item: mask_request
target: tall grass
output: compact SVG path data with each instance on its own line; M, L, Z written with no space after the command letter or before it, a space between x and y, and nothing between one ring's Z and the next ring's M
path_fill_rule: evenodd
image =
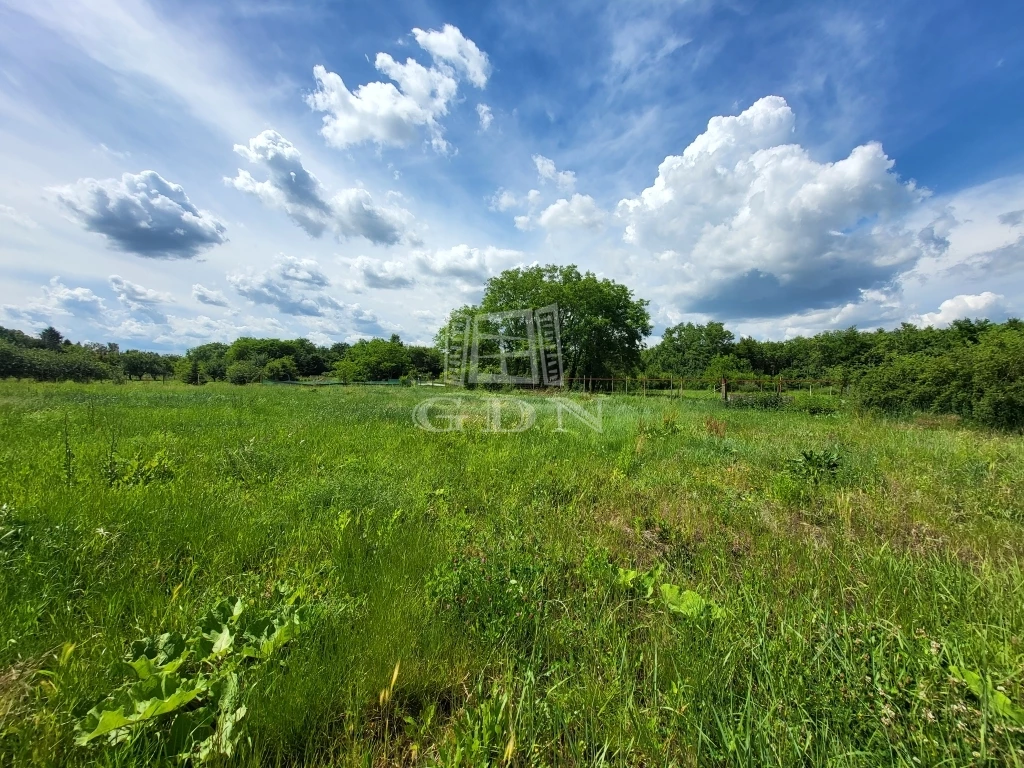
M279 581L304 587L313 611L306 630L277 662L256 667L244 678L242 696L250 713L235 761L246 764L645 765L1024 765L1024 725L950 669L975 671L1018 707L1024 703L1024 590L1020 557L1024 544L1024 445L1016 438L928 422L870 420L847 413L729 409L709 397L602 397L603 432L567 418L559 432L551 398L523 395L539 411L535 427L522 433L488 433L482 416L468 418L463 432L426 433L413 424L413 407L435 391L365 387L318 389L163 385L48 385L0 383L0 601L0 764L150 764L161 745L143 738L94 748L74 746L74 723L122 679L118 664L132 640L174 630L188 632L207 609L228 594L259 600ZM681 614L661 599L661 583L692 591L723 609ZM824 474L798 469L805 450L839 458ZM486 394L462 394L483 415Z

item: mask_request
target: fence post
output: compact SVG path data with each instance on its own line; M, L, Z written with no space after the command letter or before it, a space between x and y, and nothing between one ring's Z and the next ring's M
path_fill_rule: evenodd
M721 378L721 392L723 401L728 401L728 383L726 377Z

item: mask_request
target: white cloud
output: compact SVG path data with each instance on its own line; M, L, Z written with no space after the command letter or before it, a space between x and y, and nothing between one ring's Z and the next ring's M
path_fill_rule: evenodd
M459 29L450 24L445 24L441 31L432 30L426 31L417 28L413 28L413 34L418 44L437 61L444 61L453 66L475 86L481 89L485 87L490 73L490 65L487 55L480 50L473 41L466 38Z
M486 131L488 130L493 121L493 114L491 108L487 105L482 103L477 105L476 109L478 116L481 130Z
M268 270L248 274L236 273L227 275L228 281L240 295L256 304L272 306L283 314L299 316L319 316L343 308L341 304L321 290L330 285L330 281L315 260L283 256Z
M549 230L582 228L598 230L603 227L607 216L606 212L599 208L593 198L588 195L583 195L576 193L569 199L560 199L541 212L537 220L542 227ZM517 217L516 225L520 226Z
M207 288L201 284L193 284L192 297L201 303L213 306L228 307L229 303L227 299L222 292Z
M42 294L41 298L31 299L23 305L3 305L4 314L13 319L24 322L34 327L42 327L51 323L58 317L69 317L86 318L95 320L103 319L107 312L107 308L103 300L90 289L83 287L70 288L62 283L59 276L54 276L47 286L42 286Z
M483 249L461 244L450 248L431 251L419 251L414 254L414 262L421 273L438 278L456 280L473 287L481 286L490 277L522 261L524 254L518 251L489 246Z
M471 41L465 39L456 28L447 24L442 32L413 30L418 42L435 60L433 66L425 67L411 58L400 64L385 52L377 53L375 68L393 82L372 82L358 86L354 92L349 90L340 76L319 64L313 68L318 89L306 98L311 109L325 113L321 133L329 144L339 148L368 141L383 145L407 146L417 139L422 128L426 130L436 151L447 152L448 148L439 119L446 115L458 92L459 74L466 75L475 86L484 87L487 75L487 58Z
M330 199L320 181L302 165L300 153L288 140L273 130L266 130L249 141L249 146L235 145L235 152L249 161L265 168L270 178L259 182L247 171L239 169L236 177L224 181L240 191L255 195L266 205L282 210L311 237L318 238L327 230L341 238L361 236L375 243L387 245L394 244L409 236L408 229L412 215L402 208L376 206L368 192L357 188L343 190Z
M857 298L859 291L881 286L929 252L943 246L933 232L919 234L905 225L905 216L928 194L892 173L893 163L876 142L855 148L847 158L833 163L818 163L799 145L787 143L793 132L794 116L784 99L772 96L761 99L738 116L715 117L682 154L664 159L653 185L636 197L620 201L617 212L625 224L624 240L651 254L660 254L663 267L658 280L680 286L674 299L690 311L708 313L725 318L773 317L806 310L840 306Z
M554 161L541 155L537 154L532 156L532 158L540 178L545 181L554 181L559 189L565 192L569 192L574 189L576 181L575 173L571 171L557 171Z
M38 224L28 216L21 214L12 207L7 205L0 204L0 217L8 220L26 229L34 229L38 228Z
M942 302L937 312L928 313L913 316L909 321L920 326L944 327L958 319L984 317L992 318L998 315L1005 315L1006 309L1006 300L1004 296L987 291L976 295L965 294L956 296Z
M182 187L166 180L154 171L143 171L138 174L125 173L120 179L97 180L90 178L81 179L73 184L49 190L69 215L89 231L103 235L114 248L141 256L159 258L192 258L208 248L226 241L225 226L209 213L200 210L192 204Z
M117 275L110 275L109 280L111 287L123 303L130 305L152 305L169 302L173 300L170 294L150 289L129 281Z
M411 274L407 265L399 261L378 261L362 255L349 261L352 271L356 273L359 279L352 287L360 291L366 288L386 290L408 288L415 284L415 280Z

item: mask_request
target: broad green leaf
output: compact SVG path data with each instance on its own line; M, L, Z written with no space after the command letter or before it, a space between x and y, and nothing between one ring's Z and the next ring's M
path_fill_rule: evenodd
M663 583L660 588L664 602L670 611L694 618L701 616L707 609L713 618L721 618L724 614L724 610L713 601L707 600L692 590L681 591L677 585Z
M1020 725L1024 725L1024 710L1016 705L1002 692L995 689L989 679L983 678L978 672L955 666L950 666L949 670L952 675L966 683L968 687L980 701L987 701L989 709L999 715L1007 718Z
M189 755L197 745L208 739L213 732L214 712L210 707L202 707L195 710L183 712L176 715L170 729L168 740L168 747L171 754L185 756Z
M80 732L74 742L81 747L96 738L109 733L117 729L132 725L132 721L125 717L121 709L109 710L100 710L94 707L80 725Z

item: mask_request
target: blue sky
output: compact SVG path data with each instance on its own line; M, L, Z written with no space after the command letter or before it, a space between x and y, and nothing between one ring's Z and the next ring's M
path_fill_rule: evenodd
M1024 298L1024 7L1018 2L741 2L652 0L628 3L241 2L106 0L0 2L0 324L34 330L51 323L73 337L169 351L243 335L307 336L320 344L397 332L410 341L428 341L450 308L477 300L487 278L511 266L569 262L627 284L650 302L656 336L670 323L719 319L741 333L772 339L834 328L946 323L961 316L1019 316Z

